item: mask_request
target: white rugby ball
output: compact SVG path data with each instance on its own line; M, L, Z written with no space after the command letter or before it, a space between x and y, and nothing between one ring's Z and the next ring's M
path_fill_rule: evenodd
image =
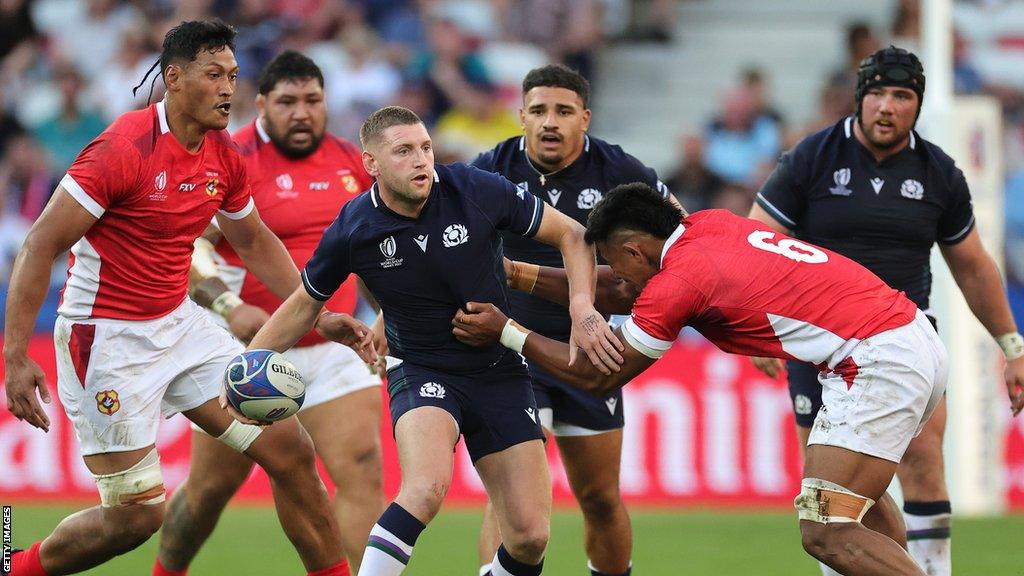
M298 411L304 401L305 385L297 368L281 354L272 350L258 349L243 352L231 360L226 369L225 380L228 401L240 413L249 418L261 421L275 421L290 417Z

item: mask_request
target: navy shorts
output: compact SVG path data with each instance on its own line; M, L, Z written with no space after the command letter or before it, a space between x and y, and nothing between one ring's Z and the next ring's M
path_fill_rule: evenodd
M479 372L464 374L452 374L405 362L388 371L388 386L393 427L406 412L424 406L439 407L451 414L455 420L473 462L482 457L530 440L546 438L538 420L538 413L528 371L521 356L509 351L493 366Z
M624 428L623 396L621 387L609 395L602 398L581 390L534 366L529 368L533 384L533 391L539 410L550 409L552 414L552 432L557 436L579 436L588 435L594 432L604 432Z
M786 363L788 375L789 390L797 425L804 428L811 428L822 405L822 386L818 379L819 370L813 365L803 362L791 360Z
M822 405L822 388L818 378L819 370L811 364L792 360L786 362L788 376L789 390L796 421L799 426L805 428L811 428ZM930 322L937 330L937 323L934 317L928 316Z

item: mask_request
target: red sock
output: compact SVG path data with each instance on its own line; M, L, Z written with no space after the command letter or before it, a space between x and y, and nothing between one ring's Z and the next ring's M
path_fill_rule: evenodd
M48 576L41 564L39 553L42 541L33 543L29 549L12 554L11 559L11 576Z
M347 560L343 560L338 563L325 569L309 572L308 571L308 576L350 576L349 566Z
M183 570L179 571L170 570L163 566L158 557L153 564L152 576L186 576L187 572L187 568Z

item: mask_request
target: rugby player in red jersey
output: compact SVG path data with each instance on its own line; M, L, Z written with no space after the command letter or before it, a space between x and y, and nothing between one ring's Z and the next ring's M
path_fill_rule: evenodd
M947 352L929 322L911 301L858 264L838 254L782 235L759 223L717 209L686 216L643 183L617 187L595 207L588 223L587 240L595 244L611 266L599 286L596 303L603 312L632 314L616 333L626 345L618 371L568 363L568 347L515 324L489 305L471 303L453 319L454 335L467 344L485 344L497 340L567 381L600 395L627 382L664 355L682 328L689 324L726 352L801 360L819 366L824 405L810 436L801 491L795 501L805 550L844 575L925 575L905 550L905 533L898 508L885 493L906 447L930 416L946 388ZM515 263L511 275L514 285L560 302L565 300L565 279L559 270ZM1010 392L1015 411L1024 401L1019 385Z
M74 427L85 462L96 481L102 504L65 518L47 538L12 556L12 576L74 573L96 566L145 542L163 523L165 493L155 441L161 417L181 412L208 433L258 462L270 475L280 521L308 571L318 574L348 574L326 490L317 476L312 441L295 419L264 429L237 421L218 402L225 364L243 348L186 296L193 243L216 214L221 230L253 271L279 295L289 294L299 282L297 271L283 246L261 221L249 193L244 162L226 130L238 67L233 54L234 29L217 21L190 21L166 33L159 65L168 92L165 100L141 110L124 114L80 153L30 232L15 263L8 297L4 349L8 408L16 417L46 431L50 420L40 401L50 402L43 372L27 355L27 344L46 290L51 266L58 255L71 248L72 258L54 332L60 400ZM361 334L369 329L353 321L349 324Z

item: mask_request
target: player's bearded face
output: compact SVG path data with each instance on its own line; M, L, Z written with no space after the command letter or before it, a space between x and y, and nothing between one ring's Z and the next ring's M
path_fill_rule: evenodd
M281 80L267 95L257 96L257 105L263 126L271 140L282 154L291 158L303 158L314 152L318 147L324 135L327 121L327 114L323 88L315 78Z
M591 115L590 109L585 109L581 97L573 91L565 88L549 87L534 87L524 95L524 106L519 112L526 139L527 147L531 159L549 171L560 169L577 158L582 151Z
M872 147L882 150L890 149L900 145L907 140L916 120L918 105L918 95L912 90L900 87L883 86L868 89L863 99L861 114L858 120L863 134Z
M180 97L184 100L185 108L194 120L209 130L225 129L228 125L232 97L234 93L239 68L232 51L226 47L212 51L202 51L198 53L196 59L185 66Z
M401 201L413 204L423 203L427 198L433 185L434 159L431 139L423 124L391 126L383 131L380 144L376 146L374 157L375 168L369 173L376 177L380 186L385 188Z

